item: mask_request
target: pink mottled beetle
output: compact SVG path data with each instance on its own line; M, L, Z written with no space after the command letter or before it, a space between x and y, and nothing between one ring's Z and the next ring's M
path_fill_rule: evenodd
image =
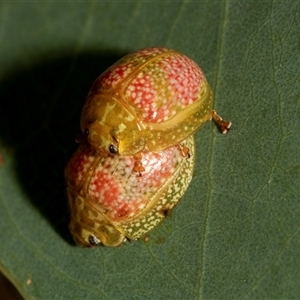
M140 50L127 55L118 61L96 79L86 99L81 116L81 127L84 135L101 157L119 153L122 156L135 156L136 161L133 169L137 172L144 171L141 154L144 150L157 153L172 146L177 146L182 156L187 156L189 149L181 145L182 141L190 136L206 122L213 118L220 126L221 132L226 133L232 124L221 119L213 109L213 97L211 89L203 73L194 61L182 54L171 49L154 47Z
M194 165L194 140L192 135L182 142L182 146L189 148L190 158L183 158L175 146L168 148L157 153L142 150L141 163L146 167L141 177L131 171L135 163L135 156L123 156L117 155L105 157L99 156L88 142L84 141L69 161L65 170L67 189L71 219L69 227L75 241L78 245L91 247L100 244L107 246L117 246L123 243L126 239L134 240L143 236L161 222L178 202L187 188L192 177Z

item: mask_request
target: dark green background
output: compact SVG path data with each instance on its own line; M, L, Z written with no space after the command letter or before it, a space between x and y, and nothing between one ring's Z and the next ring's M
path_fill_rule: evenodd
M25 297L33 299L263 299L269 298L284 299L300 298L300 187L300 117L300 72L300 1L238 1L90 2L0 2L0 153L3 159L0 171L0 268ZM196 168L192 183L179 205L164 223L151 232L149 243L142 240L114 249L110 248L82 249L73 244L67 228L68 214L64 192L63 171L65 163L75 148L74 139L79 131L79 118L81 106L94 79L111 64L123 55L136 49L155 45L171 47L193 58L203 69L215 93L215 107L223 117L234 122L230 135L221 135L211 121L196 134L197 150Z

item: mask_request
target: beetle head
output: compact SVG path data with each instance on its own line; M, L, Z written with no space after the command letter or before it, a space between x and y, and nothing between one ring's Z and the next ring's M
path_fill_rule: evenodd
M83 108L81 118L81 127L83 132L87 132L87 140L101 156L106 156L111 154L132 155L143 150L145 146L145 142L142 136L142 132L139 127L136 116L130 110L125 107L123 103L110 96L105 96L96 94L88 98Z
M106 246L117 246L123 243L125 235L109 222L108 222L104 216L87 201L83 199L74 192L69 190L68 193L74 193L71 197L72 201L69 203L71 210L71 220L69 226L71 232L74 240L78 245L85 247L93 247L102 244Z
M73 238L77 245L84 247L92 247L97 246L102 244L106 246L117 246L123 243L125 239L124 234L117 230L114 226L110 224L103 220L103 224L98 224L97 220L91 227L90 227L83 223L73 219L72 218L69 227L71 232L73 236Z

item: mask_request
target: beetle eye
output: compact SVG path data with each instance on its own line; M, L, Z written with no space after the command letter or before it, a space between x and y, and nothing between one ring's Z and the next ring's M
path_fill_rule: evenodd
M95 236L91 235L89 237L89 241L90 245L95 246L101 243L99 241Z
M114 154L118 153L118 149L114 144L110 144L109 148L109 152L112 154Z

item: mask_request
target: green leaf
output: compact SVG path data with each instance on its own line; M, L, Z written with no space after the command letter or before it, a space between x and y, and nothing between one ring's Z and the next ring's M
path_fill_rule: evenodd
M0 123L0 267L25 298L40 299L255 299L277 298L294 299L300 297L300 217L300 116L300 82L299 78L300 60L300 1L238 1L90 2L1 2L0 88L1 92ZM233 121L232 132L222 136L211 122L196 134L197 148L196 168L192 183L179 205L163 223L150 233L150 241L141 240L115 248L82 249L74 245L67 228L68 216L63 177L64 165L76 147L73 141L79 130L80 109L94 79L121 56L134 50L153 45L171 47L193 58L203 69L215 93L215 108L224 118Z

